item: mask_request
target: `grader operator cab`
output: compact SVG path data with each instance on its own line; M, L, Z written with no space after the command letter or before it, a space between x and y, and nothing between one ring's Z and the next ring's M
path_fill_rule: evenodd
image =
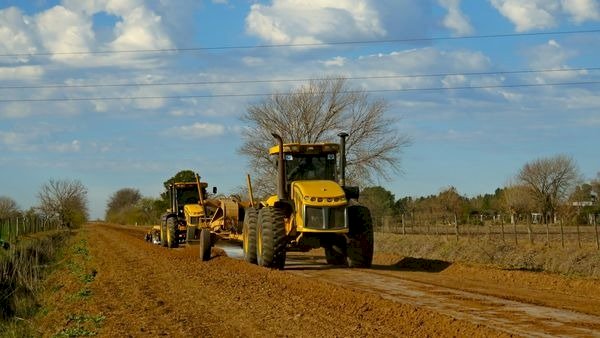
M307 251L313 248L324 247L327 263L352 267L371 267L373 253L373 230L370 211L357 203L359 192L357 187L346 187L345 182L345 140L348 134L340 133L340 144L330 143L308 144L284 144L280 135L272 134L279 144L269 149L269 154L277 156L278 174L278 192L256 207L247 208L243 226L243 253L246 261L263 266L282 269L285 264L287 250L298 250Z

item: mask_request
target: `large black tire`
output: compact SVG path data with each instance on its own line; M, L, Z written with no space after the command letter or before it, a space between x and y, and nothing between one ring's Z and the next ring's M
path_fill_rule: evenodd
M347 245L347 254L349 267L354 268L367 268L371 267L373 258L374 244L373 226L370 212L368 208L359 205L356 205L348 207L349 229Z
M285 212L281 209L274 207L265 207L260 210L258 215L257 240L257 259L258 265L271 268L283 269L286 257L286 247L285 220Z
M160 232L160 245L164 247L167 247L167 230L166 221L164 222L161 221Z
M257 264L257 232L258 210L252 207L245 209L245 213L243 225L243 245L244 259L248 262L252 264Z
M177 225L176 219L175 217L171 217L167 219L166 226L167 233L166 235L167 239L166 240L168 249L169 248L174 248L178 247Z
M346 246L345 238L340 236L334 239L331 243L327 243L324 247L327 264L343 266L348 266L347 259L347 244Z
M211 249L212 245L211 238L211 233L209 229L203 228L200 231L199 242L200 240L200 259L203 261L207 261L210 259L211 255Z

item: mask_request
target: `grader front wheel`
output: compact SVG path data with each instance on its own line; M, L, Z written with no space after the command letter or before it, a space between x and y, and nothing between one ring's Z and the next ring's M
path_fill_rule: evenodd
M372 221L369 209L363 206L357 205L348 207L349 227L347 246L348 265L352 268L368 268L372 265L374 246L374 238Z
M207 261L210 259L211 255L211 235L210 230L203 228L200 232L200 257L202 261Z
M257 262L261 266L279 269L283 269L286 257L286 237L284 220L285 218L285 212L281 209L274 207L265 207L259 211L258 215L257 250Z
M243 245L244 259L248 262L253 264L257 264L257 232L258 210L252 207L246 209L245 214L243 226Z

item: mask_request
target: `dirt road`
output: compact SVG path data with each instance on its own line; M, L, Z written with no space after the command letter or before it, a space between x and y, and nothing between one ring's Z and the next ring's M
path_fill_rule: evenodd
M332 268L321 264L322 257L318 251L309 255L291 254L284 271L271 271L225 256L224 250L215 249L211 261L201 263L197 246L168 249L146 243L139 229L94 224L88 226L78 235L89 248L89 257L83 260L80 276L89 276L92 270L94 279L86 285L85 297L72 297L68 294L82 294L81 287L67 281L60 273L48 280L48 288L57 288L45 301L50 304L46 315L38 319L39 332L45 335L55 335L78 319L96 318L99 336L305 336L462 336L485 337L518 335L529 336L600 336L600 302L594 281L576 281L593 293L582 304L570 281L554 282L554 294L534 285L532 277L519 277L528 284L527 290L537 290L538 294L513 288L519 272L487 272L478 268L431 262L424 273L423 264L399 264L395 257L378 256L373 270L355 270ZM230 246L226 251L233 257L236 249ZM561 303L560 298L571 300L566 305ZM559 277L545 276L551 281ZM537 296L545 293L547 300ZM472 278L478 274L486 277Z

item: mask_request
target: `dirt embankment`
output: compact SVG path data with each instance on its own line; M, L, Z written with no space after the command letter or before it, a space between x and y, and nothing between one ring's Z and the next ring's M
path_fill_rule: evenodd
M99 224L84 227L75 243L72 259L47 280L42 313L34 320L39 333L48 336L60 333L96 333L101 336L306 336L461 336L488 337L509 335L492 328L412 305L385 299L377 294L283 271L271 271L220 255L203 264L198 258L198 246L193 246L169 250L143 241L140 231Z

